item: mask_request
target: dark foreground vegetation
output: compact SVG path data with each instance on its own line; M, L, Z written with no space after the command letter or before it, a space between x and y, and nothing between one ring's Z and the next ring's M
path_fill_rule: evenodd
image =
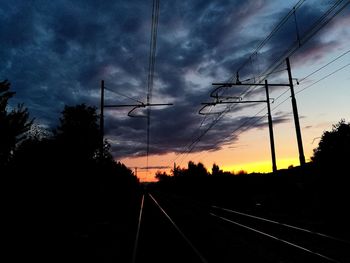
M0 163L2 204L2 232L5 243L4 249L10 262L28 261L43 262L130 262L136 233L142 188L132 171L112 158L107 140L101 148L101 137L96 109L84 104L65 107L55 129L47 130L35 125L24 105L19 105L10 109L7 102L15 95L10 89L10 83L4 80L0 85ZM201 208L216 205L283 221L348 239L350 217L348 212L349 198L348 184L350 147L350 124L342 120L329 131L324 133L311 161L303 167L291 167L273 174L247 174L241 171L236 175L222 171L215 163L210 173L201 163L189 162L187 169L174 168L172 175L157 173L158 183L147 184L147 190L167 204L166 198L175 197L184 206L174 205L175 217L186 211L197 211L195 206L185 209L185 205L199 204ZM144 212L152 217L147 220L153 227L142 230L154 237L152 231L158 232L153 216L159 210ZM187 217L182 225L190 231L192 228L188 222L194 221L195 225L200 226L201 214ZM211 249L200 235L203 231L199 231L193 239L203 243L203 252ZM147 245L144 251L157 253L157 248L141 237L141 241ZM215 239L222 239L226 231L221 234L214 229ZM240 243L242 237L238 236L236 242ZM203 229L207 229L207 224L202 223ZM151 203L149 198L146 205Z
M215 163L210 174L201 163L196 164L189 162L187 169L175 168L172 175L158 172L157 176L159 183L149 185L149 188L162 193L170 193L186 197L210 204L214 204L228 207L262 216L278 219L284 222L289 222L320 231L326 232L349 239L350 229L350 216L347 210L350 201L349 184L350 128L350 124L342 120L330 130L323 133L319 146L314 151L314 155L311 162L307 163L304 167L295 167L268 174L247 174L242 171L235 175L230 173L223 173Z
M114 161L109 151L108 143L104 142L103 152L99 151L101 140L96 109L87 105L65 106L57 127L49 132L34 125L26 108L22 104L9 111L8 100L15 95L10 90L9 81L0 82L0 162L2 202L2 231L9 262L31 261L40 262L127 262L131 257L137 222L140 186L136 177L125 165Z

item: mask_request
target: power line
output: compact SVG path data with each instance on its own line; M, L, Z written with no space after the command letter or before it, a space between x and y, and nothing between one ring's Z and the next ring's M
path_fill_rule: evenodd
M330 17L326 21L326 19L332 12L337 7L343 2L343 0L339 0L334 3L334 5L327 10L309 29L303 36L299 36L299 40L297 44L293 43L285 52L280 58L276 59L266 71L261 76L269 75L273 73L282 63L285 58L293 54L303 45L308 41L319 31L326 25L348 5L350 2L349 0ZM231 104L221 113L218 116L207 129L190 144L187 151L182 152L181 154L186 154L186 156L192 151L195 146L201 139L211 128L215 126L217 122L223 118L223 116L233 108ZM268 40L272 37L297 9L301 6L304 1L299 1L289 13L281 21L272 31L261 43L257 48L261 48L260 45L265 45ZM240 95L241 98L253 92L255 88L251 87ZM246 62L239 67L237 72L245 66ZM248 62L252 56L258 54L254 52L248 59ZM232 76L229 81L233 80L235 76ZM258 82L261 83L262 79ZM288 91L286 91L282 94L284 94ZM238 73L237 76L238 79Z
M124 94L118 92L112 89L105 87L104 88L104 89L116 94L123 97L134 101L142 104L144 103L138 100L128 96Z
M339 68L331 73L325 76L317 81L306 87L302 89L297 92L296 93L296 94L300 93L305 90L313 86L323 80L338 72L343 69L349 66L350 66L350 63L349 63L345 65L340 68Z
M350 50L348 50L345 52L333 59L329 62L321 67L310 73L306 76L297 81L300 83L307 79L316 73L330 65L338 60L349 53L350 53ZM288 90L285 91L275 98L275 102L276 101L290 90L286 89Z
M303 78L298 81L301 82L313 75L324 68L333 63L342 57L349 53L350 53L350 49L348 50L342 54L332 60L323 66L312 72Z
M246 130L252 127L262 119L266 117L268 115L266 114L265 114L256 119L255 119L261 112L265 111L266 107L267 106L265 106L254 115L248 119L238 127L233 130L230 134L230 135L225 137L222 141L226 140L226 139L235 135L238 136L244 132ZM328 78L333 75L347 67L350 66L350 63L347 64L328 74L315 82L300 90L295 93L298 94L311 87L327 78ZM322 69L334 62L343 56L350 52L350 50L349 50L318 69L314 71L314 72L303 78L303 80ZM274 111L291 98L288 97L282 101L274 107L271 111ZM287 90L277 97L275 100L276 101L289 90ZM252 122L248 126L246 125L250 122ZM238 134L234 134L239 131L240 131Z
M329 17L327 21L326 17L337 7L344 1L342 0L338 0L335 4L326 11L306 32L300 39L300 43L296 42L293 43L285 52L280 58L277 58L265 72L265 74L267 74L272 71L276 70L283 62L284 58L289 57L295 53L298 49L306 43L318 32L326 25L337 15L342 11L343 11L348 4L350 4L350 1L346 1L346 3L336 11L335 10L334 14Z
M298 94L311 87L325 79L329 77L347 67L350 66L350 63L347 64L325 76L315 82L300 90L295 93ZM273 108L272 111L276 110L279 107L288 100L289 100L289 97L285 99ZM257 116L259 114L264 110L266 109L266 106L263 108L252 117L253 118ZM260 119L257 119L253 124L257 123ZM239 129L242 128L240 127L237 129L235 129L235 131ZM266 113L265 115L260 118L262 118L266 116ZM283 94L287 93L285 92L281 93ZM274 100L276 101L278 98L278 97ZM330 63L326 64L329 65ZM252 125L248 126L251 127ZM325 66L321 67L324 68L324 67ZM304 80L306 78L305 76ZM281 97L281 96L282 95L278 96ZM335 61L334 59L333 62Z
M304 88L296 92L296 95L311 87L329 77L345 68L349 66L350 66L350 63L347 64L327 75L318 80ZM289 98L288 96L287 98L282 101L271 110L273 111L286 102Z
M264 74L260 75L262 76L266 75L267 76L274 72L282 63L285 57L287 57L293 54L304 44L309 40L320 30L326 25L348 5L350 1L348 1L340 8L327 20L323 21L336 7L340 5L343 0L339 0L334 3L334 5L325 12L313 25L304 35L304 37L298 39L298 44L295 48L295 43L293 43L291 47L278 59L274 62L270 68L266 70ZM282 24L281 27L295 11L297 6L298 9L304 1L299 1L287 15L278 25ZM274 33L278 31L280 27L278 26L276 31L272 31L269 36L271 35L270 39ZM247 91L248 94L252 93L256 87L252 89ZM287 90L279 96L279 97L289 91ZM346 54L342 54L339 58L343 56ZM237 71L244 67L242 66ZM337 60L338 58L334 59ZM306 78L302 79L305 80Z
M232 137L237 131L241 130L241 132L235 135L237 136L244 132L245 129L246 130L250 128L257 123L267 115L267 114L264 115L257 119L253 119L266 109L266 106L259 111L254 115L248 119L242 124L231 132L229 136L225 137L224 139L225 141L228 137ZM297 91L296 94L298 94L311 87L323 80L329 77L347 67L350 66L350 63L349 63L334 71L320 79L310 85L309 85L301 90ZM288 100L289 100L289 97L288 97L274 107L271 111L274 111ZM338 57L334 59L329 63L328 63L324 66L320 67L323 68L327 65L329 65L341 57L339 55ZM282 95L286 93L287 92L283 92L282 94L275 99L276 101ZM246 126L250 121L255 120L248 126ZM185 155L187 156L190 152L189 152ZM319 71L318 69L314 72ZM244 130L240 129L245 128ZM306 76L305 78L302 79L306 79Z
M293 14L296 10L300 8L301 6L305 1L306 0L299 0L299 1L288 13L274 28L270 33L258 46L252 53L244 63L242 63L240 67L238 67L237 71L240 71L249 61L253 56L259 52L262 48L272 37L288 20Z
M158 26L159 16L159 0L153 0L152 12L151 35L150 48L149 59L148 82L147 100L147 104L150 104L152 99L153 83L154 78L155 60L156 53L157 37ZM150 124L151 114L151 110L148 106L147 111L147 138L146 159L147 167L148 167L150 144Z
M298 94L311 87L325 79L329 77L347 67L350 66L350 63L347 64L325 76L308 86L296 92L296 94ZM272 111L276 110L279 107L283 104L288 100L289 100L289 97L285 99L273 108ZM265 107L255 114L252 118L256 117L259 114L264 110L266 109L266 105ZM266 116L266 113L265 115L255 121L253 124L257 123L260 119ZM238 130L244 126L240 127L234 131ZM276 97L275 102L277 99ZM252 125L248 126L251 127ZM330 63L326 64L329 65L329 64ZM282 93L285 94L285 93L286 92ZM240 133L241 134L243 131Z

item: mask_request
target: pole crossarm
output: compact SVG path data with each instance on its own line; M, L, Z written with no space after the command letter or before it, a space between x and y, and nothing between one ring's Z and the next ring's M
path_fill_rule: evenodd
M230 86L221 85L220 86L216 88L210 93L210 97L215 98L218 100L219 96L218 95L218 91L223 88L228 87ZM237 96L220 96L220 98L229 99L237 99L242 100L242 98Z
M210 97L214 98L216 100L212 102L208 102L200 103L204 106L199 110L199 114L203 115L216 114L224 113L226 111L216 112L203 112L207 107L211 106L215 106L219 104L248 103L267 103L269 131L271 151L272 163L272 168L273 172L277 171L276 159L273 128L272 118L270 104L270 100L274 103L274 99L269 97L269 87L289 87L291 92L291 98L296 134L298 145L300 166L305 165L305 157L303 149L302 138L297 107L294 90L294 86L293 80L296 80L296 84L299 85L298 79L292 77L292 76L289 58L287 56L286 61L288 76L289 83L268 83L267 79L265 79L264 83L242 83L239 79L238 71L237 73L236 82L216 82L211 84L217 87L210 93ZM241 97L228 97L238 99L238 101L222 101L229 98L224 96L219 97L219 93L220 89L233 87L236 86L249 86L247 87L258 86L265 87L266 95L266 100L251 100L243 101Z
M128 107L135 107L142 108L156 106L170 106L174 104L170 103L160 104L143 103L141 104L120 104L112 105L114 104L110 105L104 105L105 108L111 108Z
M242 103L259 103L263 102L265 103L268 101L266 100L255 100L245 101L241 100L239 101L227 101L211 102L207 102L201 103L202 105L213 106L220 104L225 104Z
M212 115L221 113L223 111L215 112L203 112L204 109L210 106L214 106L222 104L226 104L243 103L241 104L250 103L267 103L267 100L254 100L246 101L240 100L238 101L225 101L207 102L202 103L200 104L204 106L197 112L201 115ZM271 100L273 100L272 98Z
M223 111L211 112L203 112L204 110L205 109L210 106L214 106L218 103L213 102L215 103L202 103L203 106L200 109L198 113L198 114L203 115L210 115L221 114L222 112Z
M268 113L268 119L269 129L270 141L272 161L272 168L273 172L277 171L276 159L275 150L272 119L270 105L270 100L274 103L274 99L270 99L269 93L268 86L289 86L292 84L269 84L265 78L265 83L242 84L239 80L237 73L237 79L236 83L212 83L213 86L218 86L211 92L210 96L216 99L214 102L208 102L200 103L203 105L198 114L205 115L222 113L220 112L214 112L216 113L208 112L203 112L207 107L211 106L215 106L219 104L228 104L239 103L243 104L250 103L267 103ZM231 87L234 86L258 86L265 87L266 93L266 100L242 100L242 97L234 97L239 100L235 101L223 101L219 99L218 91L223 88Z
M252 84L246 83L233 83L227 82L229 83L212 83L213 86L221 86L221 88L227 87L238 86L265 86L265 84L263 83L250 83ZM290 87L290 84L280 83L282 84L277 83L271 84L270 83L267 85L272 86L283 86Z

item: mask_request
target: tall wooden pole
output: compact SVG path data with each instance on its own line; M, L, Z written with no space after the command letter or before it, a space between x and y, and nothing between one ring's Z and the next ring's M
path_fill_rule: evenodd
M271 113L270 102L269 94L268 83L266 79L265 82L266 98L268 113L268 118L269 130L270 142L271 150L272 164L272 168L273 172L276 172L277 170L276 159L275 150L274 137L272 119Z
M288 74L289 80L289 84L291 92L291 99L293 112L295 127L296 131L297 141L299 153L299 158L300 164L302 167L305 163L305 159L301 134L299 119L298 113L296 100L295 97L293 82L289 58L287 56L286 61Z

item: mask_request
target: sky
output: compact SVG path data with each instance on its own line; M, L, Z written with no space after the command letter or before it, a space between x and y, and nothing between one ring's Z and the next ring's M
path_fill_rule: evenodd
M160 1L160 6L152 103L174 103L171 107L152 107L150 126L150 150L148 160L149 171L146 170L147 127L146 118L131 118L126 115L131 108L105 110L105 136L110 143L113 156L137 172L141 181L152 181L156 170L169 172L175 163L181 167L186 167L189 160L202 163L210 170L213 163L228 171L268 172L272 170L268 128L265 103L229 104L208 107L203 110L207 115L198 114L203 102L214 102L210 95L214 82L236 81L236 72L239 71L239 79L248 83L258 82L266 78L269 83L288 83L288 77L284 60L288 50L293 78L299 79L299 86L294 79L305 157L309 160L323 132L342 119L349 121L350 113L349 65L350 59L349 45L350 35L350 6L347 1L303 1L253 0L243 1L233 0L211 1L202 0L184 1ZM9 79L16 94L10 104L24 103L38 126L47 129L55 128L65 104L71 106L83 103L99 108L101 79L106 82L105 104L133 104L137 101L146 102L147 90L148 62L150 50L152 0L111 1L83 0L70 1L18 0L0 0L0 79ZM298 150L288 87L270 87L271 104L278 169L298 164ZM237 86L218 91L220 96L240 96L242 100L265 100L264 87ZM328 17L335 16L317 32L311 30L321 25L318 20L337 2ZM295 6L297 10L266 40L270 33ZM145 110L136 110L135 115L144 115Z

